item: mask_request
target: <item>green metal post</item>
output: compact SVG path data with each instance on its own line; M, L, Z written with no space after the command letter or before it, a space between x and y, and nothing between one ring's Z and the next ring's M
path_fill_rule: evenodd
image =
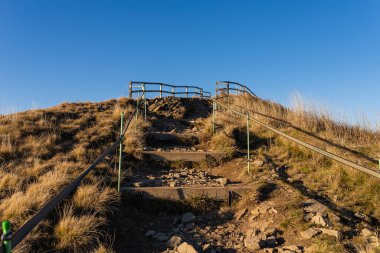
M215 132L215 101L213 101L212 110L213 108L212 113L212 120L213 124L212 129L213 135Z
M124 112L121 112L121 120L120 137L119 155L119 163L118 180L118 191L120 191L121 179L122 160L123 142L123 130L124 116Z
M249 118L249 114L247 111L247 118L246 116L247 122L247 152L248 168L247 170L249 175L250 171L250 135Z
M3 247L4 251L1 253L11 253L11 240L6 240L9 239L5 237L11 233L11 223L8 221L3 221L2 224L2 230L3 236L5 236L3 243Z

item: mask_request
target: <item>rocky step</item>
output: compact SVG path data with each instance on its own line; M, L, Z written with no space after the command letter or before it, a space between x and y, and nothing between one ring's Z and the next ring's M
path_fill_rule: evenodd
M142 194L143 197L148 198L157 198L173 200L183 200L196 197L203 196L207 196L208 198L220 201L231 201L231 198L245 194L252 191L252 187L248 186L237 186L215 187L176 187L169 187L165 186L163 187L123 187L121 191L125 194Z
M152 160L159 161L188 161L197 162L205 160L209 158L215 159L218 160L222 158L224 154L219 152L201 151L143 151L143 153L144 157Z
M180 146L185 147L194 146L198 144L199 144L199 139L198 137L194 135L182 134L163 132L151 132L147 134L146 139L146 144L151 147L164 147L162 146L169 147Z

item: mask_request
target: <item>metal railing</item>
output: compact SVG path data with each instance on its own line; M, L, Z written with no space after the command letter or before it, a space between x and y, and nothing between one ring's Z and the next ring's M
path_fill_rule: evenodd
M159 94L160 99L165 95L174 96L172 97L179 96L183 96L187 98L191 97L210 98L212 93L202 90L204 89L196 86L180 85L174 85L162 83L153 82L130 81L129 86L129 98L133 98L136 93L138 98L142 93L146 94L150 93L154 93Z
M252 96L253 97L257 98L257 96L253 93L251 89L245 85L236 82L228 81L217 81L216 84L215 95L216 97L234 95L239 95L248 94Z
M77 188L85 177L100 163L109 155L112 155L119 145L120 149L118 181L118 190L120 190L120 178L122 147L122 143L124 135L128 129L133 118L138 114L140 105L143 100L137 100L137 104L135 109L124 126L124 114L121 112L121 124L120 135L114 143L110 147L106 148L100 156L85 170L74 180L62 190L46 204L15 232L13 233L11 229L11 223L8 221L2 221L2 234L0 244L0 253L9 253L52 211L66 198Z
M212 117L213 121L213 131L215 131L215 112L218 106L224 108L229 111L241 117L246 118L247 124L247 148L248 152L247 156L248 160L248 172L250 167L249 146L249 129L252 122L257 124L275 133L308 149L331 159L345 165L365 173L380 180L380 174L377 170L368 168L365 167L349 160L317 147L304 141L298 139L289 135L266 124L252 117L249 113L249 109L247 108L243 109L242 111L238 111L232 108L228 105L221 103L218 97L213 97L213 113ZM267 116L267 115L259 113L262 116ZM251 112L254 116L255 112Z

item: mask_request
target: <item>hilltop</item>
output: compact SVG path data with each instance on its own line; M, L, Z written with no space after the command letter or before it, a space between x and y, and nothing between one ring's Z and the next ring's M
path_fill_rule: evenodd
M179 187L200 185L205 187L238 186L249 186L251 190L234 199L230 205L202 196L178 202L143 198L139 196L117 193L117 156L109 156L89 174L74 194L55 209L22 243L15 252L42 252L53 249L57 252L182 252L179 246L185 243L201 252L375 252L379 244L377 236L380 214L378 207L380 194L379 181L368 176L301 147L254 124L250 126L251 171L247 174L246 151L246 120L219 108L215 115L215 134L212 125L212 100L167 97L148 100L146 123L141 115L131 123L124 140L122 186L141 188L155 186ZM127 119L133 111L136 100L121 98L97 103L65 103L51 108L29 111L0 117L0 220L10 219L15 229L19 227L50 199L96 159L101 152L115 141L119 134L120 112L124 111ZM379 153L380 133L362 128L335 122L326 115L293 110L272 102L244 96L231 96L228 102L231 108L248 111L256 118L295 137L368 167L376 168L376 157ZM154 161L145 157L147 152L219 152L222 156L198 161Z

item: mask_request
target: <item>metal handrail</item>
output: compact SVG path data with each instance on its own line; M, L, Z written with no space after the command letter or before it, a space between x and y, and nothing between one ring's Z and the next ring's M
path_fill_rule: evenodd
M174 85L157 82L132 81L130 81L129 86L129 98L133 98L133 94L139 94L143 92L148 93L159 93L161 99L163 96L163 94L169 94L173 96L178 95L186 95L187 99L190 95L198 96L202 98L209 98L211 97L211 93L203 90L204 89L197 86L185 85ZM146 85L150 85L159 86L159 89L147 89ZM172 89L166 90L162 88L168 87ZM185 89L185 91L178 91L178 89Z
M236 82L228 81L217 81L216 84L215 96L217 97L221 95L222 94L227 94L228 97L231 94L230 91L235 91L235 95L249 94L250 95L253 97L257 98L256 94L252 92L252 90L248 87L247 86ZM231 87L233 84L235 87L236 88Z
M322 149L293 137L278 130L248 115L233 109L221 103L217 99L213 98L213 102L240 116L249 118L249 120L262 126L267 129L284 137L315 152L330 158L336 161L355 169L363 172L367 174L376 178L380 179L380 173L372 169L367 168L361 165L355 163L349 160Z

